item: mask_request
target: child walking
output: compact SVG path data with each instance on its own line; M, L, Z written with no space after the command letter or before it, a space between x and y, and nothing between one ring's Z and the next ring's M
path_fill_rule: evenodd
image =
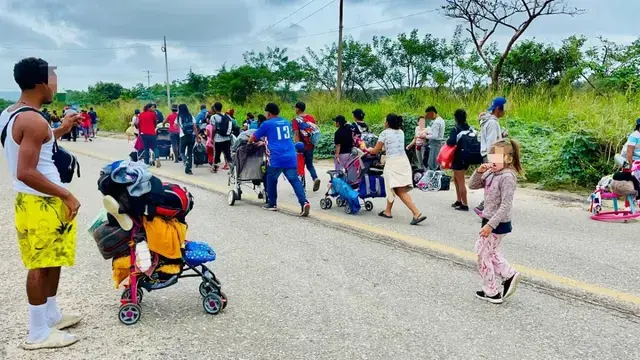
M497 141L490 149L488 155L488 162L480 166L471 177L469 185L470 189L485 189L484 201L485 205L483 213L482 226L475 248L478 258L478 268L482 281L482 290L475 293L477 298L496 304L500 304L507 298L513 295L520 280L520 274L513 269L502 253L501 243L505 236L512 232L511 213L512 205L517 182L517 174L523 174L520 156L520 145L514 140L504 140Z

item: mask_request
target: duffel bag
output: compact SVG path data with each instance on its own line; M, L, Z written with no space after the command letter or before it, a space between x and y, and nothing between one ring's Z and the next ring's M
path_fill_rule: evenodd
M107 221L101 225L97 227L93 234L94 239L99 250L104 259L110 259L125 255L129 252L129 242L131 238L131 232L123 230L119 225L110 225Z
M152 207L149 212L151 216L161 216L171 218L176 218L180 220L183 220L193 208L193 197L186 188L180 186L180 185L169 183L163 183L163 190L162 201Z

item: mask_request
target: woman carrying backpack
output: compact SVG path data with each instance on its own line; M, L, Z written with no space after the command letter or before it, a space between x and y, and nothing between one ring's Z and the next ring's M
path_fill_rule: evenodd
M454 156L451 169L452 168L454 175L454 183L456 190L456 194L457 198L456 202L452 204L452 207L459 211L469 211L467 196L467 192L465 176L469 166L463 159L463 152L461 147L457 147ZM471 130L471 128L468 124L466 111L462 109L457 109L454 114L455 122L456 125L451 130L447 145L452 146L458 146L458 136L461 132Z
M193 154L193 150L195 143L195 137L198 132L195 118L190 113L186 104L180 104L178 107L177 123L180 130L180 153L184 155L184 159L185 173L188 175L192 175Z

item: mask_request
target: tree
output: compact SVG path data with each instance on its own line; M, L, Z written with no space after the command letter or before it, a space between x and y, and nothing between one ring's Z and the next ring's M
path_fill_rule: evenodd
M581 49L587 39L572 37L563 41L563 47L557 49L552 46L536 42L532 40L527 40L515 46L509 54L503 66L503 79L512 85L518 85L530 87L540 84L557 85L564 79L569 82L573 82L581 74L573 71L582 61L582 53Z
M449 80L449 88L454 89L459 84L469 88L482 82L486 76L487 72L486 67L475 50L470 48L471 43L471 39L462 37L462 26L458 25L450 42L443 45L443 71L445 71Z
M326 46L318 52L313 51L309 46L307 49L307 56L303 56L301 60L304 70L308 73L307 84L308 89L323 88L329 91L335 91L337 80L337 44L334 43L330 46Z
M443 8L444 16L464 22L479 55L490 71L493 88L498 88L503 66L511 50L516 42L535 20L543 16L558 15L568 15L573 16L583 13L583 10L567 6L567 0L445 0L446 4ZM485 51L489 45L489 41L499 28L503 28L514 32L495 62ZM523 19L520 23L518 19Z
M92 103L98 104L118 99L121 96L124 89L121 84L103 82L99 82L92 86L88 86L88 93L90 97Z
M585 63L585 70L590 71L590 78L583 74L583 77L590 85L598 90L614 90L630 92L634 92L640 90L640 39L638 39L628 46L620 45L600 37L601 44L586 51L587 60Z
M212 93L225 96L235 103L244 103L249 96L258 93L266 93L273 90L269 82L270 72L266 66L254 67L248 65L244 65L239 67L228 70L223 67L217 75L211 80L210 88Z
M373 81L372 71L371 70L376 61L376 59L369 44L362 43L348 37L343 42L343 82L342 87L346 96L351 98L355 98L356 92L361 91L365 98L369 98L368 91Z
M392 95L393 93L402 91L403 87L403 73L399 68L397 60L398 45L392 38L374 36L372 42L376 60L372 66L371 72L375 83L383 89L388 95Z
M181 89L186 94L193 96L200 101L202 101L206 98L207 92L209 88L210 77L200 74L196 74L190 70L185 80L182 84Z

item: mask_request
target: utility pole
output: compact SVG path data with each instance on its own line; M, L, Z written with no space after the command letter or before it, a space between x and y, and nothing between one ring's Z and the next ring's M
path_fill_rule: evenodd
M338 53L338 62L337 83L337 100L340 101L341 99L342 74L343 47L343 18L344 0L340 0L339 5L340 6L339 11L339 30Z
M143 71L147 73L148 83L148 89L150 86L150 80L151 76L150 74L150 70L145 70L147 71Z
M168 108L171 109L171 100L170 85L168 67L167 49L166 36L164 36L164 44L162 48L163 53L164 51L165 62L166 78L167 96Z

